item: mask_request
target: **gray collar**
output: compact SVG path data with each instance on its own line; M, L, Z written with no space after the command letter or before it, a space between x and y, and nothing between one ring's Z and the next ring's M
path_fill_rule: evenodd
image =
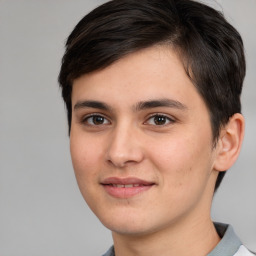
M114 247L113 245L111 248L110 246L110 249L103 255L101 256L115 256Z
M207 256L224 256L222 255L229 256L233 256L238 250L241 245L241 242L234 232L233 228L229 225L220 223L214 223L216 229L218 233L221 238L221 240L217 245ZM102 256L115 256L114 248L113 246Z
M214 223L216 230L221 238L221 240L217 245L207 256L224 256L222 255L228 256L232 256L237 252L239 248L242 244L241 242L234 232L232 226L226 224L218 223Z

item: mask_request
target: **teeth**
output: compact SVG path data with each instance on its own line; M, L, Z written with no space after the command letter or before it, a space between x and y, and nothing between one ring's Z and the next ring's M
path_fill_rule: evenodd
M138 187L141 185L139 184L125 184L127 185L121 184L112 184L113 187L123 188L127 188Z

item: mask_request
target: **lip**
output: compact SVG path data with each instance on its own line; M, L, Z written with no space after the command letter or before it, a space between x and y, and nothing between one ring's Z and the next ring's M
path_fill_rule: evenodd
M145 192L152 188L155 184L156 183L152 182L133 177L124 178L114 177L110 177L105 179L100 183L103 187L107 193L113 197L120 198L129 198L137 195L143 192Z

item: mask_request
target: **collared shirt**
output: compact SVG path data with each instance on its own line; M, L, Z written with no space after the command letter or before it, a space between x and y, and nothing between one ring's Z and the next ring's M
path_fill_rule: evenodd
M240 240L234 232L233 228L229 225L220 223L214 223L216 229L218 233L221 238L220 242L217 245L207 256L253 256L253 254L247 250ZM113 246L102 256L115 256L114 248Z

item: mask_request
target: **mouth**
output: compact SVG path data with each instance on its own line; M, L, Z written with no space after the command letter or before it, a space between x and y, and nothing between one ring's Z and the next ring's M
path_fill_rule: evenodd
M105 190L110 196L118 198L129 198L137 195L147 191L155 185L155 184L156 183L143 180L136 178L123 178L111 177L104 180L101 183Z

